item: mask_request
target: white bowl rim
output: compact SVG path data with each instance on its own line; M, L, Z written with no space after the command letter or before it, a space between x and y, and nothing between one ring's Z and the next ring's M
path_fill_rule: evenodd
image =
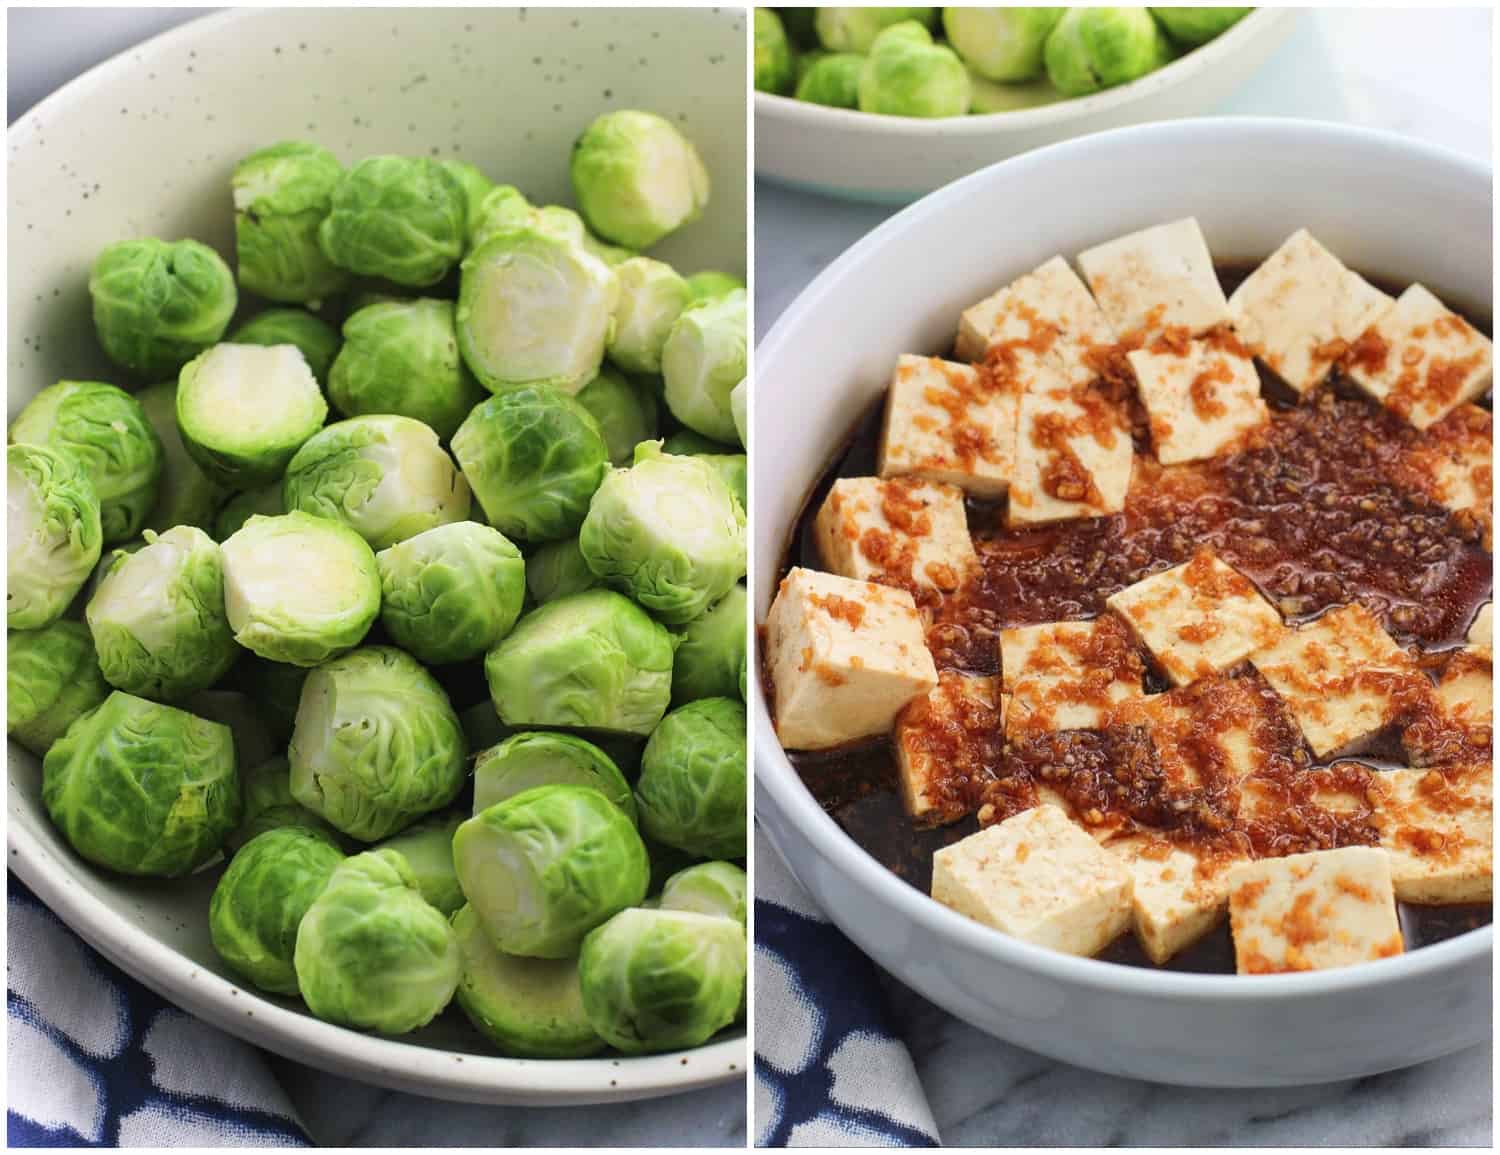
M912 137L949 136L984 136L1000 130L1028 131L1129 106L1185 79L1188 73L1214 66L1249 40L1298 15L1296 8L1257 7L1215 39L1183 54L1157 70L1128 83L1080 97L1068 98L1031 108L932 119L876 114L815 104L784 95L756 91L756 116L769 114L824 127Z
M1493 949L1494 923L1395 957L1339 969L1280 975L1203 974L1139 967L1068 955L1025 942L959 915L897 877L856 844L815 801L791 765L772 728L760 678L754 684L755 783L766 790L787 822L840 872L926 933L969 953L989 957L1006 965L1091 990L1191 1002L1258 1001L1313 997L1428 976L1475 960ZM838 291L889 238L922 226L981 189L1001 169L1011 180L1023 180L1027 170L1098 147L1099 142L1148 144L1159 138L1223 143L1228 133L1292 136L1387 150L1403 162L1448 169L1461 179L1492 181L1492 168L1481 161L1435 145L1383 131L1326 122L1265 117L1219 117L1130 126L1068 140L995 163L947 185L894 214L837 258L784 311L754 351L757 369L775 360L800 316L815 309L826 295ZM778 552L786 534L777 532Z

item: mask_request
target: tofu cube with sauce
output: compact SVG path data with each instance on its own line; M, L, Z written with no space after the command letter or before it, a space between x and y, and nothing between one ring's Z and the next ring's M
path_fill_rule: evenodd
M1229 306L1218 279L1208 247L1195 218L1185 218L1139 231L1094 247L1078 255L1078 263L1104 315L1119 336L1150 335L1172 326L1182 326L1194 335L1230 321Z
M1014 475L1010 487L1007 520L1012 528L1112 515L1124 510L1133 464L1132 441L1119 407L1094 390L1082 389L1025 393L1020 401Z
M1493 623L1493 602L1487 602L1479 611L1466 633L1466 641L1472 647L1492 651Z
M799 568L792 569L782 581L765 622L766 664L771 678L775 727L784 747L795 750L823 749L889 732L901 707L937 686L937 674L912 597L905 591Z
M1230 920L1239 974L1265 974L1331 969L1401 954L1405 948L1395 903L1389 856L1375 847L1353 846L1248 862L1234 867L1228 873Z
M1220 456L1244 441L1247 433L1265 424L1269 413L1260 393L1260 379L1248 355L1228 329L1218 329L1201 338L1189 338L1184 330L1170 331L1141 348L1126 354L1134 371L1141 400L1149 417L1152 442L1158 462L1168 465Z
M1463 405L1427 429L1410 444L1403 455L1402 464L1413 477L1416 486L1463 521L1471 522L1480 529L1485 550L1492 550L1493 498L1493 421L1489 412L1475 405Z
M996 380L986 371L932 357L903 355L899 360L888 391L878 468L881 477L907 476L954 485L975 496L994 499L1004 496L1013 473L1019 391L1010 383Z
M1001 630L1000 639L1002 688L1007 696L1006 733L1015 737L1029 732L1099 728L1105 725L1112 710L1125 701L1143 696L1144 666L1131 637L1116 619L1106 616L1091 620L1040 624Z
M1235 331L1273 373L1300 396L1322 383L1333 367L1355 341L1394 301L1349 269L1305 229L1299 229L1245 279L1228 300Z
M1374 808L1373 821L1389 859L1396 897L1407 902L1430 904L1491 901L1493 893L1493 770L1487 762L1441 769L1402 769L1373 773L1370 793Z
M1420 284L1409 287L1360 337L1349 363L1348 375L1373 397L1418 429L1427 429L1462 404L1482 396L1492 383L1492 342Z
M957 589L977 564L977 556L969 533L962 491L953 486L907 478L842 478L835 482L816 517L814 531L822 561L835 573L860 581L872 581L912 589L926 588L946 592Z
M1492 652L1486 647L1466 646L1453 654L1438 681L1435 692L1441 712L1448 721L1469 730L1480 727L1484 730L1481 741L1487 742L1493 722Z
M932 897L960 914L1028 942L1074 955L1095 955L1127 929L1131 916L1131 877L1126 868L1055 807L1042 805L1006 819L937 852L933 858Z
M1106 850L1123 864L1132 877L1132 920L1135 936L1150 960L1160 965L1204 936L1222 921L1228 909L1228 860L1194 853L1165 840L1146 836L1134 836L1110 841Z
M948 824L965 816L977 808L983 790L1001 761L1003 741L1003 715L997 678L942 671L936 689L906 705L896 720L894 739L902 797L907 812L914 822L924 826Z

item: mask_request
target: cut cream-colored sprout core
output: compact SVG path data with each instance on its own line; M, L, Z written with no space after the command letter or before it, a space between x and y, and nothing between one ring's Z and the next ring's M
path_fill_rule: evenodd
M188 430L212 430L214 447L234 451L256 451L269 442L304 439L326 417L326 405L315 377L298 347L291 345L268 346L220 344L207 351L196 363L196 371L184 377L178 396L179 419Z
M178 578L195 544L193 530L188 527L175 527L113 566L100 584L87 608L88 620L106 620L129 631L147 651L159 651L171 647L180 626L172 615L163 612L163 595Z

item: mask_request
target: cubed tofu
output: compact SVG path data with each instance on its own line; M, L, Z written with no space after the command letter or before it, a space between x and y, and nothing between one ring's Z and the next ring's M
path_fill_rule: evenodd
M1117 705L1142 695L1143 665L1130 634L1114 619L1107 616L1092 620L1051 623L1002 630L1000 636L1002 690L1009 696L1006 714L1007 734L1015 736L1042 731L1102 728Z
M1396 897L1407 902L1430 904L1491 901L1493 894L1493 770L1487 762L1436 770L1404 769L1373 773L1370 792L1374 808L1373 820L1388 856Z
M937 673L912 596L904 591L796 567L783 580L765 622L766 661L772 683L775 726L786 749L821 749L889 732L901 707L937 686Z
M1134 836L1111 841L1105 849L1125 866L1132 878L1132 920L1135 936L1148 957L1160 965L1204 936L1223 920L1228 906L1227 871L1237 860L1194 853L1162 839L1145 836Z
M1472 401L1487 391L1492 383L1492 342L1420 284L1411 286L1360 337L1349 360L1348 375L1368 393L1418 429L1426 429L1465 402Z
M1202 338L1162 337L1126 355L1137 379L1139 396L1148 414L1154 452L1163 465L1206 459L1220 455L1243 443L1246 434L1266 423L1269 414L1260 394L1260 380L1251 360L1229 330L1219 329Z
M844 478L835 482L815 519L815 535L824 565L839 575L862 581L873 581L914 590L924 588L947 592L958 588L978 562L968 528L962 491L953 486L905 478Z
M1486 550L1491 548L1493 516L1493 434L1491 413L1475 405L1463 405L1413 439L1402 456L1402 463L1416 486L1463 520L1479 526Z
M1466 639L1470 646L1492 652L1493 620L1493 602L1483 605L1468 629Z
M1299 395L1319 386L1352 343L1393 304L1392 299L1346 267L1304 228L1293 234L1235 290L1228 303L1236 332L1271 371Z
M1023 812L937 852L933 858L932 898L972 919L1026 941L1066 953L1085 956L1096 954L1127 929L1131 915L1131 877L1126 868L1054 807L1043 805Z
M1186 218L1146 229L1100 245L1079 254L1078 264L1108 322L1120 336L1157 333L1168 327L1183 327L1193 335L1230 321L1228 304L1214 269L1212 258L1196 218Z
M1493 725L1492 651L1484 647L1466 647L1453 654L1438 681L1435 693L1444 716L1453 723L1468 729L1483 727L1487 730Z
M1011 382L998 380L986 371L932 357L903 355L899 360L888 391L878 468L881 477L907 476L954 485L975 496L994 499L1006 494L1013 471L1020 390Z
M1124 510L1133 464L1132 440L1119 407L1097 392L1087 389L1070 391L1054 390L1027 393L1020 400L1015 467L1007 510L1008 524L1017 527L1112 515Z
M1404 951L1387 853L1375 847L1356 846L1254 861L1235 866L1228 873L1230 920L1239 974L1261 974L1330 969L1398 955Z
M1378 621L1364 606L1354 603L1332 611L1297 629L1284 631L1277 641L1251 655L1251 661L1287 704L1314 752L1320 757L1344 751L1392 723L1402 709L1423 692L1430 693L1430 684L1408 655L1383 629Z
M1277 640L1285 628L1278 613L1248 579L1207 550L1201 550L1189 561L1141 580L1109 597L1106 604L1129 624L1162 671L1174 685L1182 685L1227 669Z
M942 671L936 689L906 705L896 720L894 739L902 796L908 815L919 825L930 826L951 823L974 811L1000 763L1003 743L1002 709L996 678Z

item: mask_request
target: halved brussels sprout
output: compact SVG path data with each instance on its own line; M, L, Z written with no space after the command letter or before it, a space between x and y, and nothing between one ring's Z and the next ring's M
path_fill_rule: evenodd
M464 785L466 749L462 729L445 692L432 676L406 653L389 646L367 646L314 668L305 681L289 750L292 796L344 833L365 842L386 838L425 814L448 805Z
M858 87L865 60L864 56L854 53L827 53L812 62L798 79L795 94L797 100L838 108L853 109L858 108Z
M157 496L147 516L144 528L160 532L182 524L207 530L212 528L216 513L229 497L229 492L208 477L188 453L182 441L176 419L176 384L169 382L147 387L135 394L163 449L162 469L157 488Z
M891 25L905 21L916 21L929 29L937 26L938 9L934 7L867 7L833 8L819 7L816 11L814 26L818 40L828 52L868 53L880 33Z
M254 516L274 517L286 513L282 496L283 488L282 480L278 479L265 486L243 491L234 495L222 508L214 520L214 536L221 544L237 532Z
M645 387L608 368L604 368L577 396L578 401L594 416L604 437L611 464L622 465L630 461L638 443L656 438L658 416L656 399Z
M358 533L339 523L297 511L276 517L253 516L221 546L225 576L225 609L237 643L268 660L313 667L358 645L379 613L380 583L373 551Z
M462 973L457 938L444 915L424 901L404 858L392 850L375 850L356 855L340 864L304 916L297 931L294 959L298 988L313 1014L332 1023L394 1035L417 1029L434 1019L450 1002Z
M724 296L736 290L745 290L747 286L743 278L730 273L716 270L704 270L686 277L693 303Z
M596 117L575 144L571 161L571 179L580 211L593 232L607 241L641 251L700 216L710 196L709 176L694 146L670 121L649 112L622 109Z
M681 627L673 665L672 702L674 707L703 698L733 698L738 692L740 675L745 663L747 620L747 597L744 585L736 584L727 594L704 612Z
M319 243L333 264L362 275L384 278L400 285L420 287L437 283L462 255L468 231L465 189L453 175L431 159L387 155L365 158L344 174L332 192L330 212L319 227Z
M95 328L102 348L112 361L146 379L162 379L174 376L185 363L221 339L238 305L234 274L216 252L193 239L170 243L152 237L119 242L106 248L98 257L88 278Z
M748 359L747 297L741 289L720 297L696 303L683 312L673 326L663 350L662 369L667 407L682 424L707 437L732 445L740 441L730 398L732 389L746 377Z
M496 529L468 521L433 528L380 552L376 559L382 582L382 622L394 642L428 664L444 664L479 657L509 632L520 614L525 592L525 563L518 548Z
M743 927L747 925L748 903L748 877L743 869L730 862L710 861L688 867L671 876L663 886L659 902L660 909L691 911L735 920Z
M123 557L110 569L87 605L86 618L96 644L100 668L111 685L140 696L173 701L213 685L230 669L239 653L224 610L224 575L220 547L200 529L180 525L160 535L146 530L146 546Z
M117 545L112 549L105 549L78 597L80 604L77 616L83 617L88 603L92 598L111 570L121 562L124 557L144 549L147 543L143 536Z
M1055 88L1065 96L1080 96L1135 80L1166 64L1172 57L1171 45L1147 8L1068 8L1046 41L1044 56L1047 74Z
M477 207L470 228L468 251L472 252L496 233L527 227L536 223L536 209L518 189L510 185L497 185L488 190Z
M456 159L439 161L440 166L452 176L462 189L464 195L466 234L471 237L484 199L494 187L493 183L476 165Z
M378 849L396 851L405 859L424 899L446 916L452 916L465 902L454 865L453 840L455 832L466 816L460 812L427 816L379 844Z
M102 541L99 503L94 488L77 459L68 453L42 445L8 445L7 451L7 625L12 630L39 629L60 617L100 560Z
M583 1006L576 958L540 959L503 954L492 945L472 907L465 905L452 918L463 964L463 976L456 992L456 1001L475 1027L507 1055L528 1058L583 1058L602 1050L605 1044L590 1025Z
M397 414L424 422L442 438L449 439L465 417L486 395L460 358L454 324L454 304L448 300L424 299L376 303L352 313L343 324L344 341L328 377L328 394L335 407L345 415Z
M508 954L540 958L565 958L576 954L584 935L619 911L638 903L646 894L649 876L648 854L631 820L598 790L581 786L553 785L528 790L484 810L461 825L454 839L454 857L463 891L494 946Z
M260 313L236 329L227 339L227 343L265 346L292 345L300 351L320 386L327 385L331 366L340 349L340 334L332 325L304 309L294 308L274 308Z
M590 570L671 625L690 621L726 593L746 572L745 513L718 473L702 459L663 454L657 442L639 444L632 467L611 471L595 494L579 534L579 547Z
M101 866L130 875L172 877L188 874L215 856L240 819L241 800L230 729L174 708L114 690L99 707L79 718L49 749L43 761L42 799L53 822L82 857Z
M525 560L527 587L534 602L541 604L595 587L601 583L589 568L579 548L577 537L546 543Z
M969 67L980 76L991 81L1014 82L1033 80L1044 74L1043 50L1046 39L1066 9L1061 7L976 8L972 7L945 7L942 11L942 26L951 46Z
M698 1047L735 1019L745 987L747 943L745 931L735 920L685 911L637 908L624 911L587 936L578 962L584 1006L591 1025L611 1046L630 1054Z
M653 732L642 757L642 770L635 789L642 828L654 839L699 857L733 859L746 854L746 796L747 772L746 711L743 703L726 697L695 700L670 712Z
M99 670L91 635L83 623L63 619L36 630L7 630L7 733L32 753L42 756L75 720L104 701L111 689Z
M453 436L451 448L489 523L511 538L534 542L558 539L575 534L608 467L607 446L596 419L579 401L555 389L519 387L501 390L475 408Z
M788 93L792 86L794 74L794 54L781 20L774 10L757 6L754 10L754 89L771 93Z
M209 927L212 944L230 968L264 991L290 995L299 993L293 958L300 922L346 856L325 834L305 827L287 826L262 832L247 842L235 855L214 890L209 907Z
M315 308L345 287L349 275L331 262L318 245L319 227L331 208L333 192L344 172L333 153L315 144L288 140L259 150L241 160L230 177L234 204L239 281L243 287L267 299L280 302L306 303Z
M1169 36L1183 45L1197 46L1214 39L1254 9L1250 7L1152 7L1150 11Z
M646 735L656 727L669 703L673 647L669 632L630 600L612 591L599 589L558 598L523 616L511 633L490 652L485 661L486 676L497 713L507 725L581 727Z
M291 794L289 761L285 756L278 755L265 760L246 770L240 769L243 807L240 825L226 838L225 847L232 854L259 835L268 831L290 827L298 827L322 833L335 842L342 836L320 816L300 804Z
M394 415L354 417L323 428L306 441L287 466L282 497L287 509L342 522L358 532L379 551L437 526L463 521L469 515L470 487L439 442L436 432L418 420Z
M10 428L10 440L17 444L47 445L71 454L83 468L98 499L104 543L122 541L139 534L157 497L158 482L163 469L163 447L139 401L114 385L97 382L64 380L42 390L18 414Z
M613 760L599 747L577 736L546 732L522 732L478 754L474 769L474 814L478 814L491 806L531 789L548 785L579 785L599 790L634 822L637 815L629 784Z
M185 448L208 476L228 488L242 490L262 486L282 475L296 451L322 427L328 411L318 383L300 350L291 345L263 346L225 343L212 347L184 367L178 380L177 419Z
M956 53L946 45L935 44L928 29L920 23L909 21L891 25L877 36L862 68L859 85L859 108L862 112L905 117L934 118L961 116L968 112L972 96L968 71Z
M657 373L661 368L661 354L672 324L694 298L688 283L670 265L644 257L631 257L615 268L620 281L620 300L615 312L614 332L607 346L607 354L615 364L628 372Z

